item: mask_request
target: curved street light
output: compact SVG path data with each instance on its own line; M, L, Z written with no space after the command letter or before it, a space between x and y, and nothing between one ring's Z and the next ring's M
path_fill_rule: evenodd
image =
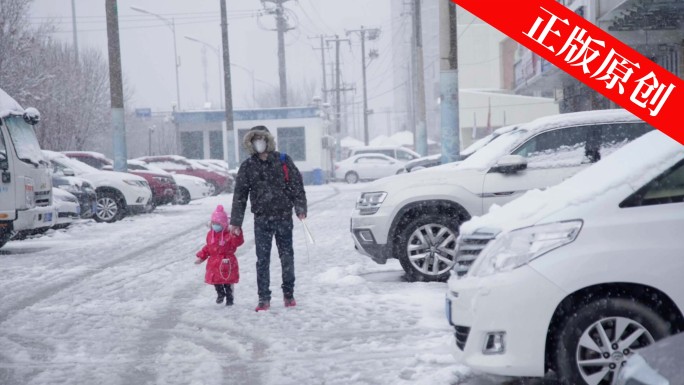
M131 6L130 9L134 11L150 15L155 17L159 19L165 23L171 30L173 35L174 54L175 68L176 89L177 97L177 105L179 112L181 109L181 102L179 86L179 71L180 63L177 52L176 34L175 25L175 21L172 17L170 20L160 15L138 7Z

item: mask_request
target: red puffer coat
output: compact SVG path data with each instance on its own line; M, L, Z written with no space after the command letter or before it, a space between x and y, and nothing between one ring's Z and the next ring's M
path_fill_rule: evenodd
M212 285L219 284L234 284L239 282L239 267L235 252L238 247L244 243L243 233L238 236L232 235L228 229L224 229L221 233L217 233L212 230L209 231L206 237L206 245L195 255L203 261L208 259L206 267L205 282ZM225 259L229 263L224 263Z

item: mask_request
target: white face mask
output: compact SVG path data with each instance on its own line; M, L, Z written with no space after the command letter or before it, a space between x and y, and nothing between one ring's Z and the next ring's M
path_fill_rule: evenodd
M267 145L265 140L261 139L260 139L253 141L253 146L257 153L263 153L266 149Z

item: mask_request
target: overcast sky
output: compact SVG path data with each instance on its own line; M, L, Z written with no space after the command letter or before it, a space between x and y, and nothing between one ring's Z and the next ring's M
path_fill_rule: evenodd
M161 21L151 16L134 11L129 7L134 6L175 19L178 54L181 58L180 77L180 96L183 110L201 108L204 102L202 46L183 37L190 36L204 41L216 47L221 46L220 11L220 0L118 0L123 73L135 93L131 108L149 107L157 111L169 111L176 94L173 55L173 36L170 29ZM289 0L284 5L291 11L291 22L296 29L287 33L286 42L288 86L293 87L313 77L320 88L321 76L320 53L312 48L319 46L319 40L308 38L320 34L345 36L345 29L358 29L361 25L383 28L381 38L366 47L380 49L380 58L369 66L369 97L393 89L391 67L391 29L390 2L399 0ZM278 86L277 33L267 30L275 27L274 17L270 15L255 16L264 8L260 0L228 0L230 47L231 62L252 69L258 90ZM79 49L94 48L106 53L107 43L104 0L76 0ZM51 17L60 31L54 37L70 43L72 39L71 0L34 0L32 22L37 23ZM361 99L360 48L358 36L352 35L353 44L343 46L342 59L345 81L357 83L356 101ZM251 105L251 78L247 70L232 66L234 107L239 108ZM218 59L212 51L207 51L207 60L210 100L218 107L219 94ZM370 101L369 108L380 109L392 106L392 96L390 92ZM332 49L328 58L334 58Z

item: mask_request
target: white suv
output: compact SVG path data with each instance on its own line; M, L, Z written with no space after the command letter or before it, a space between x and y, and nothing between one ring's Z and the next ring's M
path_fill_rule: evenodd
M146 205L153 196L147 181L143 178L132 174L112 171L101 171L75 159L70 158L63 154L44 150L44 154L50 161L54 174L59 175L75 175L87 179L95 186L97 197L97 205L94 220L101 222L113 222L122 218L129 212L143 212Z
M615 384L618 372L632 352L670 334L684 331L684 286L681 278L684 267L684 146L656 131L646 135L567 181L545 191L534 191L482 217L473 219L462 226L458 249L467 250L472 243L486 244L467 275L459 279L455 273L449 281L446 304L449 321L455 329L454 353L459 360L477 370L507 376L543 376L547 370L554 370L563 384ZM496 236L491 242L484 240L489 234Z
M359 198L351 219L351 231L357 250L381 264L390 258L398 258L407 274L417 280L445 280L456 261L456 241L461 223L487 212L492 205L502 205L518 197L528 190L543 188L557 184L632 140L653 129L625 110L604 110L557 115L543 118L513 128L505 127L505 132L460 163L444 165L423 170L417 173L402 174L382 179L369 185ZM473 261L466 258L462 262L465 269ZM479 251L478 244L471 246Z

